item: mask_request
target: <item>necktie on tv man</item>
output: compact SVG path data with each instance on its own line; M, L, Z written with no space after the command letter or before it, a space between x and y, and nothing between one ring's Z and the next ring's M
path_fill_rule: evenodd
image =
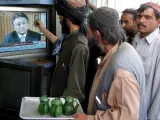
M25 42L25 36L22 35L20 39L21 42Z

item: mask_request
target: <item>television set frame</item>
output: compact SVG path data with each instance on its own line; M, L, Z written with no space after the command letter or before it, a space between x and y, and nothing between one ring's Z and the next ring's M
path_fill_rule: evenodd
M53 46L49 45L52 43L46 38L46 48L40 48L29 50L21 50L17 51L5 52L0 52L0 58L15 59L35 59L42 58L50 56L51 52L51 47ZM26 7L14 6L0 6L0 12L46 12L47 16L46 17L46 27L49 31L50 30L49 25L50 27L50 16L51 14L49 8L45 7L47 8L38 7L34 6L36 7L29 6L29 7L24 6Z

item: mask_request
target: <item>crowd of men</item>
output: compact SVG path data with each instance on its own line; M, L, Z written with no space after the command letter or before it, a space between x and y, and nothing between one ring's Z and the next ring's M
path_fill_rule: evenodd
M96 8L95 6L91 4L89 0L56 0L56 8L62 27L62 38L59 38L47 30L43 25L41 21L36 21L39 23L36 25L57 47L59 52L58 53L59 58L54 73L51 85L51 91L50 96L72 96L79 99L84 109L85 113L76 113L73 117L77 120L156 120L160 119L160 103L159 105L160 97L160 30L159 26L160 20L160 5L150 2L142 4L140 6L137 10L131 9L126 9L124 10L120 19L117 10L107 7ZM101 57L101 64L97 64L96 58ZM88 15L89 6L94 11Z

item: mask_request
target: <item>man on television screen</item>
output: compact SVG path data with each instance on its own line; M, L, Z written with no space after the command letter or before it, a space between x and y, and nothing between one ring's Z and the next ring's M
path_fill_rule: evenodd
M3 40L3 44L13 43L20 42L26 42L39 41L40 39L40 34L36 32L29 30L28 27L29 20L27 15L22 12L18 12L14 14L12 18L12 22L14 30L14 31L5 36Z

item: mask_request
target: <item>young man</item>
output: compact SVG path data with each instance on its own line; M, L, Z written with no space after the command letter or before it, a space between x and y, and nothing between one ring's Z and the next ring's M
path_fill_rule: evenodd
M29 30L28 27L29 20L26 14L22 12L18 12L14 14L12 18L12 22L14 29L15 30L4 37L3 44L13 43L20 42L26 42L39 41L40 39L40 34L36 32Z
M121 21L120 19L121 23L121 24L125 31L128 38L129 39L127 39L130 44L132 44L132 42L134 38L137 33L137 24L136 23L137 11L133 9L126 9L122 12Z
M88 43L86 37L85 37L87 29L86 22L88 9L85 0L75 1L77 0L57 0L56 3L56 9L59 16L59 18L61 22L65 19L66 19L65 26L66 26L66 30L69 31L69 34L64 38L60 51L58 62L56 66L51 85L50 94L50 96L58 97L61 96L71 96L77 98L81 102L83 101L85 97L84 92L85 83L86 79L86 72L87 70L89 53L88 48ZM56 42L58 38L47 30L43 26L39 20L39 25L36 27L39 27L42 32L54 43Z
M127 42L123 42L126 38L125 34L119 24L119 16L117 11L111 8L103 7L98 9L89 16L89 28L92 33L96 38L103 46L105 50L106 55L100 64L99 64L95 79L94 79L92 87L90 94L88 109L88 116L82 113L78 113L74 115L75 120L139 120L144 120L145 116L144 102L145 82L145 78L143 66L142 61L139 56L135 49Z
M137 25L139 33L135 36L135 38L133 42L133 45L139 54L143 62L145 72L146 82L146 98L147 102L148 118L145 119L150 120L156 120L160 119L160 103L159 105L160 97L160 52L160 33L159 24L158 24L160 21L160 6L154 3L148 2L149 3L142 4L138 10Z

